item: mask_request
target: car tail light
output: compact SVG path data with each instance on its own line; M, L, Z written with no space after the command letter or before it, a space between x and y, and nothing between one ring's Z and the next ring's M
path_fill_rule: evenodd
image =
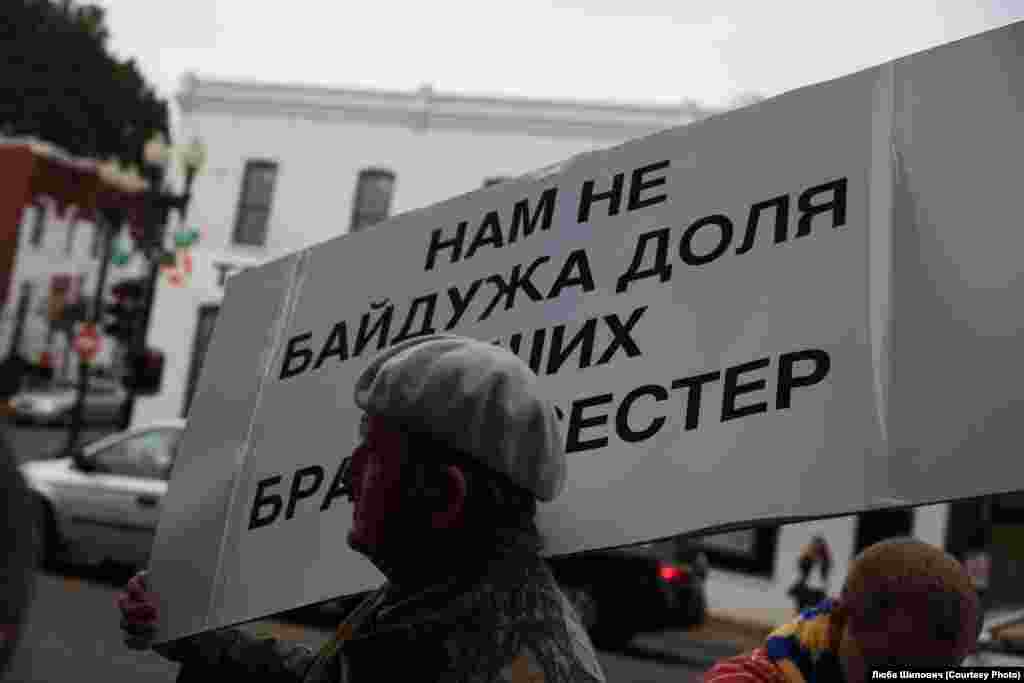
M675 583L685 582L688 578L686 572L681 568L677 566L665 563L661 563L658 572L660 578L665 581Z

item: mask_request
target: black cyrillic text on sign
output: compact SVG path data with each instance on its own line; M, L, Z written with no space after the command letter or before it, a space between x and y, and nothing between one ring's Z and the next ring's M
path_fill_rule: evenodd
M429 271L434 268L439 254L447 253L450 264L469 259L482 247L500 248L531 236L536 230L545 231L550 229L554 214L558 189L554 187L544 190L531 208L529 197L516 202L511 211L511 217L496 210L489 211L475 224L475 230L470 238L470 221L460 221L452 232L439 227L431 232L424 270Z
M773 397L776 411L792 408L795 389L811 387L824 381L832 367L829 353L819 349L806 349L779 355L775 371L769 371L774 359L765 357L720 370L701 373L674 380L667 385L649 384L635 388L619 398L612 392L575 399L569 408L566 435L566 453L578 453L607 446L612 429L617 437L626 443L638 443L651 438L661 431L672 417L672 410L667 404L672 393L681 393L680 413L685 431L697 429L702 424L702 408L707 407L709 395L717 391L720 403L719 421L724 422L767 412ZM660 414L644 423L633 416L633 408L642 402L652 402L664 406ZM774 396L767 389L769 379L775 379Z
M461 321L474 302L487 302L476 319L481 322L488 319L498 310L511 310L518 302L551 300L574 290L584 293L593 292L596 286L589 259L584 249L576 249L569 253L559 267L549 256L537 257L527 264L514 264L509 275L494 275L476 280L461 289L450 285L444 293L435 292L414 297L404 312L389 301L371 302L369 311L360 316L358 326L339 320L327 332L319 346L315 345L312 331L291 336L285 344L278 379L284 380L359 356L366 350L377 351L413 338L437 333L438 311L443 308L445 299L450 303L450 312L443 331L450 331ZM490 290L490 299L478 294Z
M287 502L277 488L284 480L279 474L259 480L251 507L248 529L253 530L274 524L285 510L284 520L291 520L304 506L299 504L317 494L325 480L325 470L317 464L297 469L293 475L287 491ZM343 495L342 471L339 463L319 509L320 513L328 510L334 501Z
M780 244L789 240L790 208L793 203L788 194L753 203L749 211L745 226L724 214L711 214L693 221L682 231L675 251L683 265L694 267L703 267L725 256L740 230L744 230L742 239L734 253L741 255L750 251L754 246L760 225L772 225L773 244ZM652 278L663 283L671 280L674 266L672 255L672 227L662 227L638 235L631 262L626 271L616 280L616 293L627 292L633 283ZM804 190L796 199L797 227L793 238L802 238L811 234L812 222L819 218L834 228L845 227L847 218L847 178L839 178Z

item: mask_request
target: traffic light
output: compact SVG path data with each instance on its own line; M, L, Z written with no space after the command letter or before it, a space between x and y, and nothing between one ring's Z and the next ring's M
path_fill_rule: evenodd
M135 330L140 322L138 311L127 304L119 302L107 305L106 312L111 316L111 320L104 327L104 332L117 340L120 344L129 344L134 337Z
M130 300L142 303L144 299L146 290L146 284L144 278L133 278L120 281L111 287L111 295L116 300Z
M87 299L81 299L73 303L67 304L63 307L59 318L52 323L54 327L63 331L70 336L72 335L77 324L87 321L91 307L91 300Z
M154 229L144 223L141 224L131 223L128 229L130 235L135 244L136 248L144 252L156 244L156 237Z
M122 382L126 389L133 390L138 395L148 396L158 394L161 388L165 357L162 351L149 348L140 353L130 352L126 359L127 371Z
M120 343L126 345L130 344L142 322L145 304L145 282L141 279L121 280L110 289L113 301L105 306L105 312L109 317L108 321L103 328L105 333L113 337Z
M82 300L64 306L60 320L60 324L66 327L85 321L88 316L89 304L89 300Z

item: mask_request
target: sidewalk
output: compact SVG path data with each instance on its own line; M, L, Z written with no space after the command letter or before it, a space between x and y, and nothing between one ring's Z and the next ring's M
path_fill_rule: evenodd
M687 632L692 639L702 641L715 641L734 645L742 649L751 649L763 643L768 634L777 627L795 618L795 611L790 608L760 609L720 608L708 610L706 623L699 628Z
M998 641L1015 648L1024 650L1024 608L1018 605L1005 605L998 607L990 608L985 615L985 628L981 637L981 641Z
M637 646L648 650L669 653L676 659L689 665L703 669L709 668L719 660L751 650L762 644L769 632L778 626L794 618L794 611L790 609L709 609L706 622L698 628L683 631L668 631L642 634L634 641Z

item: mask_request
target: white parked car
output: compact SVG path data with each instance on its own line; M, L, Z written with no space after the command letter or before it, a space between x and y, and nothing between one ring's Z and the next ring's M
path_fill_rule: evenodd
M166 492L171 470L185 426L185 420L171 420L150 424L114 434L89 443L70 456L22 463L19 468L36 496L41 509L37 524L42 562L63 558L92 564L107 560L138 567L146 565L153 544L162 499Z
M59 381L47 387L22 390L9 401L16 421L23 423L50 424L65 424L69 423L73 407L77 397L77 386L75 382ZM83 421L88 424L109 423L118 419L127 394L123 387L116 382L94 378L90 380L83 406Z

